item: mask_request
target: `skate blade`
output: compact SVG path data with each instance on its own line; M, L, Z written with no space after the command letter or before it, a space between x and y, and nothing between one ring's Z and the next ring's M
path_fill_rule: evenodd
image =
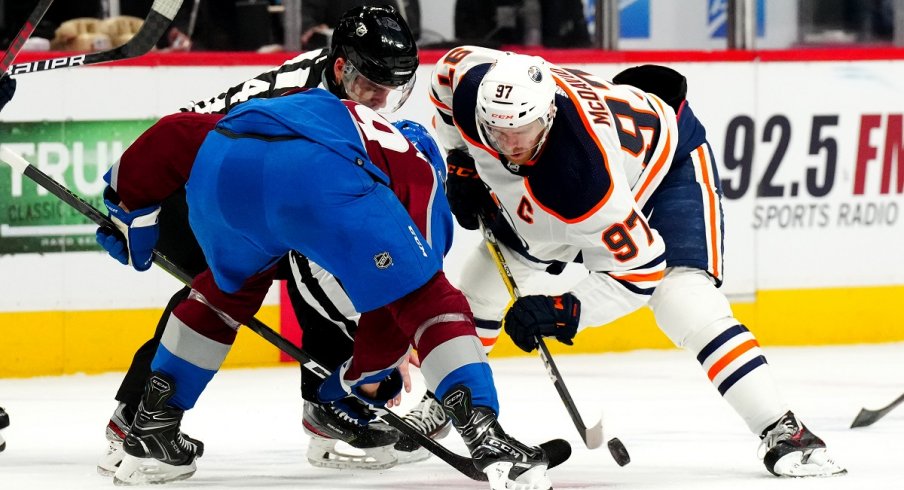
M539 465L532 468L518 476L514 481L509 478L509 473L513 466L512 462L498 462L488 466L482 471L487 474L491 490L552 490L552 485L546 473L547 467L544 465Z
M825 449L815 449L808 456L801 452L796 452L790 453L779 459L776 463L773 469L782 477L802 478L807 477L821 477L840 476L846 474L847 470L836 463L829 456Z
M313 466L322 468L380 470L390 468L398 464L392 445L363 449L352 448L348 445L348 450L342 450L337 447L339 441L312 436L310 440L307 456L309 463Z
M429 459L432 454L426 449L422 447L418 447L416 450L410 451L393 450L393 454L397 460L398 464L409 464L422 461Z
M108 441L109 445L104 454L100 458L97 465L97 471L101 476L108 477L113 476L118 469L122 461L125 454L122 448L122 441Z
M126 454L113 477L114 485L123 486L158 484L182 480L189 478L196 472L196 465L194 459L190 464L175 466L150 458L137 458Z

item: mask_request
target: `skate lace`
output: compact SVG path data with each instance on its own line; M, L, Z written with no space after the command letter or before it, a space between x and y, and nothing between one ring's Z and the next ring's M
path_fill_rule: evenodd
M799 425L793 417L784 417L778 422L774 428L769 431L763 436L757 452L759 458L763 459L768 451L780 443L791 438L799 429Z
M368 424L368 420L362 418L366 417L366 414L361 414L361 416L354 416L342 408L335 405L331 405L330 408L333 413L341 420L347 423L360 427L366 427ZM349 406L348 409L352 409Z
M447 419L445 413L439 404L430 397L426 395L420 403L404 416L405 421L416 427L422 433L428 434L445 424Z
M177 436L176 441L179 446L183 451L183 452L191 454L196 452L197 448L195 444L184 437L180 430Z

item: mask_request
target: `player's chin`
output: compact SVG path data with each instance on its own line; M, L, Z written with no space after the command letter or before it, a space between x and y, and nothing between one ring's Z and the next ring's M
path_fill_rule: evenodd
M528 150L520 151L505 155L506 157L511 163L519 164L523 164L529 160L530 154Z

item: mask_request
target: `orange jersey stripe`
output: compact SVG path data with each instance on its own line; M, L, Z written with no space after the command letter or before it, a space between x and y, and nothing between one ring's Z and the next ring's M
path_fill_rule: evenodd
M498 339L497 337L489 338L479 337L481 342L484 347L489 347L494 346Z
M709 238L712 250L712 265L713 275L718 278L720 274L719 267L719 253L717 235L718 226L716 210L716 198L712 189L712 184L709 178L707 153L704 148L703 144L696 149L701 166L701 173L709 204L709 220L711 233Z
M759 345L756 339L751 339L736 347L726 354L709 369L708 374L709 378L711 381L730 363L743 354L751 349L759 346Z
M663 271L655 271L657 272L645 273L636 273L623 275L616 273L610 273L610 275L618 279L633 282L655 281L659 281L663 279L665 272Z
M452 110L451 108L440 101L434 97L433 92L429 90L428 95L432 103L437 107L441 109L444 109L451 112Z
M639 199L665 165L669 155L668 149L671 145L671 134L666 127L664 133L665 131L666 138L664 146L664 150L657 161L654 163L650 172L638 191L634 193L635 201ZM664 109L658 98L653 98L662 111L664 111Z

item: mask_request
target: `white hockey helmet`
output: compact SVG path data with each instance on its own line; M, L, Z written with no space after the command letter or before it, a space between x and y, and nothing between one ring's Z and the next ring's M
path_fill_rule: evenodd
M557 87L546 61L539 57L508 53L490 68L479 85L476 107L476 114L482 138L496 151L509 157L521 155L519 161L533 159L539 152L551 128L556 111L555 98Z

